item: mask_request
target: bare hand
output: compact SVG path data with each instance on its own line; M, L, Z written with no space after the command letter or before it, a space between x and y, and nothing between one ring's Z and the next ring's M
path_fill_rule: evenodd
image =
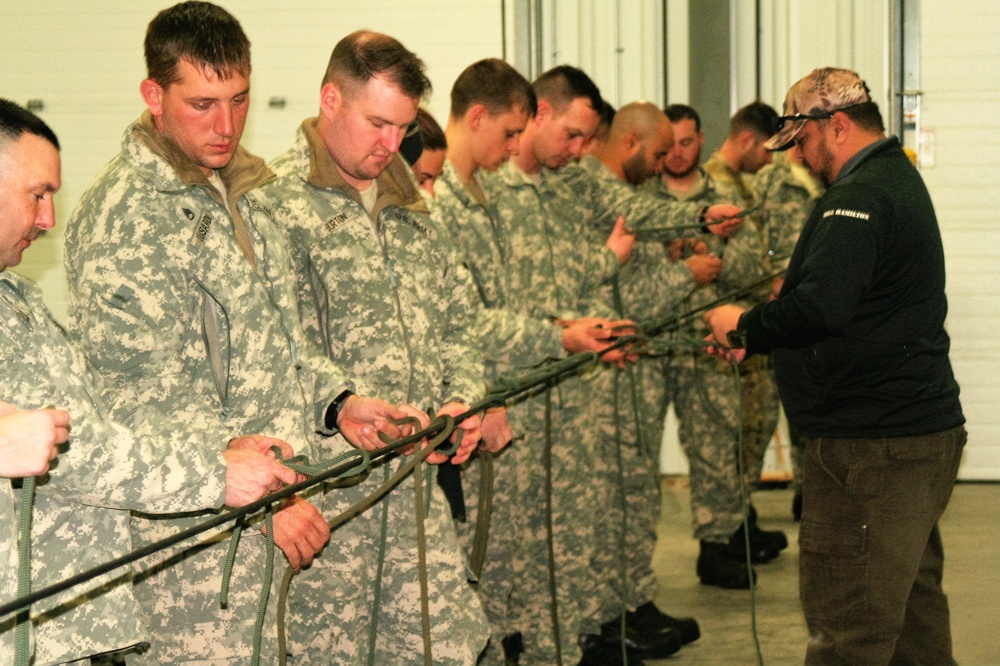
M55 459L58 453L58 446L68 440L70 415L66 411L53 408L18 412L14 406L0 402L0 476L14 478L44 474L49 468L49 462Z
M482 427L483 435L480 448L491 453L497 453L512 441L513 436L507 416L506 409L502 407L495 407L487 410L482 420Z
M232 507L244 506L299 480L298 474L275 459L273 455L249 449L229 448L222 453L226 463L226 490L225 505Z
M571 353L586 352L594 352L600 354L603 361L613 363L619 367L624 367L625 363L636 360L637 356L619 348L602 354L610 346L614 344L619 336L631 334L635 323L627 319L614 321L600 318L586 317L575 320L560 322L564 326L563 337L563 346L566 351Z
M705 337L706 345L705 352L714 357L727 362L731 362L734 360L738 363L742 362L746 355L746 349L735 349L722 344L711 334Z
M311 563L314 558L322 549L329 539L330 534L329 525L318 510L309 502L293 495L284 507L275 512L273 519L275 544L279 546L284 553L291 568L298 569Z
M714 341L726 347L731 347L727 334L737 328L740 318L746 309L734 304L726 304L707 311L703 316L703 321L708 327Z
M351 395L344 403L338 416L337 425L339 430L348 441L360 449L373 450L384 447L384 443L377 436L380 431L393 440L410 434L392 423L393 420L406 418L407 414L399 408L379 399Z
M707 209L705 217L709 230L712 234L721 237L727 237L742 225L742 218L737 217L741 211L740 207L730 204L717 204Z
M455 442L461 429L462 433L462 439L458 449L452 457L452 464L459 465L467 461L478 445L482 437L482 419L477 413L468 417L458 424L451 437L451 441ZM438 411L437 415L446 415L456 416L467 411L469 407L465 403L457 402L452 402L445 405ZM438 453L428 455L427 462L434 464L439 464L446 461L448 457Z
M685 261L691 271L696 284L702 286L711 282L717 279L720 273L722 264L722 260L713 254L694 254Z
M613 229L605 244L616 256L620 265L625 264L629 259L635 244L635 234L630 230L626 229L624 216L619 216L616 221Z
M707 244L703 240L696 238L687 238L670 241L668 249L668 256L672 262L676 262L692 255L702 255L707 254L708 250Z

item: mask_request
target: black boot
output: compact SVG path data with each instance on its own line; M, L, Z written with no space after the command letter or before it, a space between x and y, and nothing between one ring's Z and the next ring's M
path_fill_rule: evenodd
M778 557L781 550L776 545L765 539L758 539L753 527L750 533L750 561L755 564L767 563ZM728 545L730 556L745 562L747 549L744 527L740 525L730 538Z
M626 620L628 626L637 630L642 633L650 633L659 632L669 629L675 630L680 636L682 644L686 645L700 638L700 628L695 618L685 617L674 617L660 611L652 601L638 606L635 611L627 613Z
M579 666L625 666L625 661L622 656L621 644L608 644L602 636L594 634L584 634L579 637L579 643L582 653L582 657ZM626 653L629 666L642 666L642 657L638 652L626 649Z
M744 560L735 558L731 554L730 546L725 543L710 542L704 540L700 542L700 552L697 564L697 573L703 584L716 586L727 589L750 589L751 579L755 580L755 573L752 568L748 568Z
M793 498L792 509L793 520L796 522L801 522L802 516L802 503L803 499L801 487L795 490Z
M682 640L678 631L672 628L666 628L661 631L645 632L626 624L624 637L621 631L621 617L619 616L602 624L600 637L605 644L615 647L620 653L620 647L623 642L630 654L634 654L644 659L660 659L668 657L682 648Z
M781 530L764 530L759 527L758 522L758 516L755 507L751 504L749 508L748 519L748 523L750 527L751 543L781 551L788 547L788 541L786 535Z

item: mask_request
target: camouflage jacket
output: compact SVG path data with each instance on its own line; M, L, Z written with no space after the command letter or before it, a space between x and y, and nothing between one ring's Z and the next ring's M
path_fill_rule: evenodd
M394 402L408 402L425 411L456 399L471 404L484 395L484 367L474 323L474 295L466 292L469 282L458 275L449 243L444 245L428 219L426 204L407 175L409 169L398 156L377 180L378 196L371 215L362 204L358 192L346 182L316 132L316 119L303 122L293 147L270 164L277 177L259 190L279 223L288 227L296 270L299 308L307 336L348 372L361 377L383 397Z
M511 249L493 203L476 200L461 180L451 163L446 161L443 172L435 184L436 195L431 211L433 220L451 240L454 251L467 269L481 304L477 314L477 322L491 378L513 369L535 366L547 359L564 356L561 329L549 319L526 314L512 298L509 260Z
M70 320L73 335L80 337L89 359L103 375L135 401L156 406L173 417L197 424L221 424L237 434L261 433L280 437L305 453L332 398L348 387L344 374L305 341L298 318L287 237L250 190L274 177L261 160L240 149L226 168L219 171L227 190L228 209L220 194L179 148L154 128L148 112L124 134L122 152L102 172L81 199L68 224L66 234L66 265L70 288Z
M728 293L744 288L761 279L766 271L762 260L763 252L759 237L752 225L744 224L727 238L723 239L711 234L701 234L696 237L706 244L709 252L714 254L723 261L718 279L693 290L690 296L681 306L682 311L700 307L712 302ZM720 203L734 203L733 198L720 192L713 177L703 169L700 169L701 179L679 199L678 193L670 189L662 177L652 179L645 184L642 189L664 200L693 202L699 205L714 205ZM680 332L697 337L704 337L708 331L700 317L696 317Z
M789 161L785 152L775 154L771 164L765 166L755 175L752 185L756 199L762 206L761 216L765 222L764 239L767 243L767 250L774 268L786 268L803 226L816 201L822 195L824 188L805 168Z
M261 160L239 149L230 164L217 172L226 191L221 194L179 147L155 129L148 113L126 131L121 152L87 189L67 225L66 244L71 326L96 370L134 402L148 404L190 427L222 427L237 435L264 434L286 440L297 453L323 459L350 449L340 436L313 445L331 400L349 386L342 371L305 340L296 305L294 277L287 235L250 191L273 176ZM225 547L224 527L201 536L199 548L183 557L174 556L191 547L186 542L142 562L143 578L135 590L151 624L161 658L205 659L220 650L249 652L252 641L252 607L236 601L223 611L215 604ZM262 533L253 529L241 539L230 597L254 599L264 571L265 545ZM132 517L132 537L143 546L205 520L202 514Z
M745 209L756 205L757 201L749 183L750 178L738 172L724 159L720 153L716 152L703 164L703 169L712 179L716 190L736 204ZM768 254L767 241L767 217L760 210L744 217L744 223L741 228L748 228L754 230L758 236L757 243L759 250L759 261L761 265L761 276L773 272ZM767 301L771 292L771 285L764 284L747 299L748 304Z
M658 321L675 315L677 303L695 288L692 274L686 265L669 262L662 242L642 240L636 242L629 260L621 268L614 282L603 290L603 301L621 317L632 319L638 323ZM588 157L581 160L570 173L572 184L571 190L599 193L603 201L594 209L598 215L605 215L603 208L613 211L617 209L615 202L608 198L613 194L620 196L624 206L640 210L636 200L643 199L643 205L651 210L655 208L668 209L669 205L621 180L596 157ZM588 220L586 203L573 200L565 201L575 216L584 220ZM580 187L585 179L590 179L586 187ZM625 217L628 225L631 218Z
M691 236L694 231L687 227L697 224L697 215L701 206L691 203L681 203L665 206L663 202L635 190L627 182L614 178L597 181L591 175L596 168L593 163L599 161L596 157L587 156L576 163L571 163L559 170L559 183L564 190L559 194L567 201L573 201L580 215L587 216L591 224L606 236L610 234L618 217L624 215L627 228L635 232L638 240L649 241L667 241Z
M153 513L176 512L220 507L225 497L225 464L220 451L230 436L217 427L186 429L148 409L123 401L119 393L106 389L74 350L43 304L40 292L29 282L9 272L0 272L0 359L5 369L4 399L25 410L55 405L72 414L71 441L47 475L38 478L33 510L31 547L33 589L39 589L130 552L129 509ZM130 570L126 566L36 604L32 610L36 639L35 664L58 663L136 644L145 637L130 584ZM0 626L0 663L11 663L13 624L6 620ZM12 598L14 587L5 575L2 599ZM14 508L6 501L5 513Z
M558 183L558 172L543 170L539 174L537 183L527 176L512 162L508 162L495 172L484 177L484 186L496 208L500 226L508 242L508 254L505 258L510 275L510 292L517 309L533 317L571 319L583 316L612 316L612 312L601 303L599 289L610 281L618 270L617 257L603 245L605 237L574 210L568 210L567 201L559 197L560 189L553 189L553 183Z

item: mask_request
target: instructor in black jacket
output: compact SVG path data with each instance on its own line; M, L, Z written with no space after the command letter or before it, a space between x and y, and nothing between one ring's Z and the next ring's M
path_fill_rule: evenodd
M809 631L806 664L953 663L948 605L941 587L943 549L937 523L951 495L966 436L958 389L948 358L949 338L943 327L947 309L943 250L933 206L924 183L894 137L886 138L882 118L864 82L852 70L816 69L789 89L779 130L766 145L771 151L793 148L829 188L813 209L793 254L781 292L775 301L745 311L734 304L717 308L704 315L714 340L740 361L747 354L771 352L782 401L790 421L807 439L804 467L803 520L800 533L801 597Z

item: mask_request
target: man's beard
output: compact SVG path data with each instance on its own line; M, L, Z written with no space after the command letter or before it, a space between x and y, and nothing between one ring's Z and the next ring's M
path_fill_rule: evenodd
M701 162L701 151L700 149L691 164L690 167L682 172L673 171L667 162L664 168L664 173L670 178L679 180L688 177L696 170L697 170Z

